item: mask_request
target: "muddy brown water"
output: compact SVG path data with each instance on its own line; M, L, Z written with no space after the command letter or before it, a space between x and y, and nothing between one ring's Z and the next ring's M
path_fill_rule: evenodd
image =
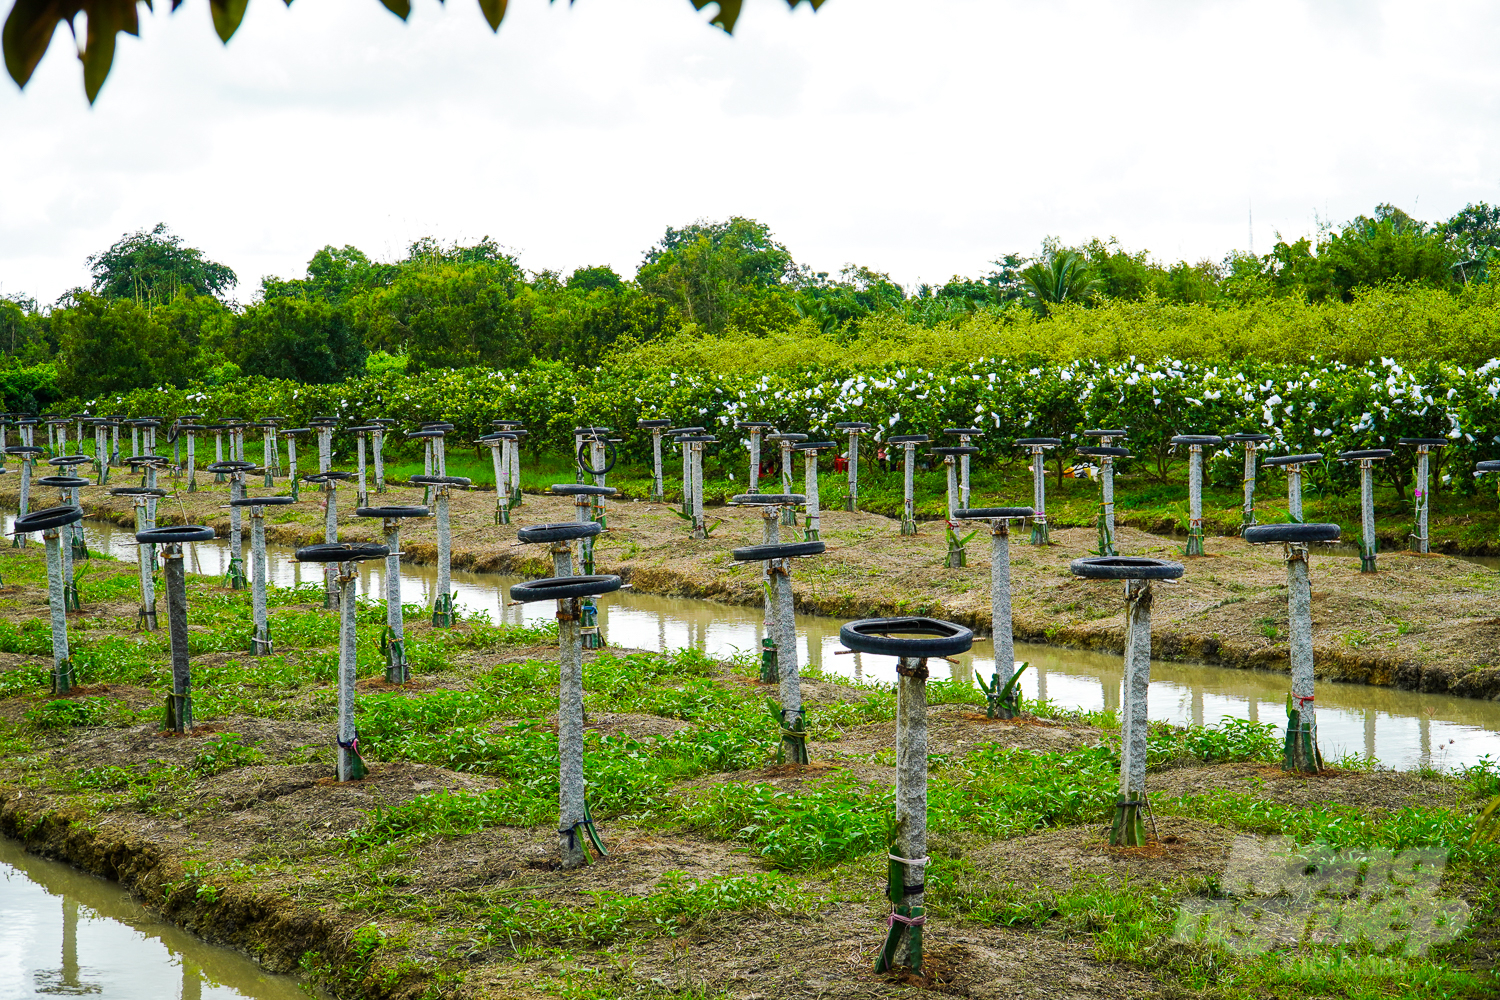
M1426 766L1448 769L1470 765L1487 756L1500 761L1500 703L1364 685L1326 683L1318 691L1320 740L1326 758L1351 754L1402 770ZM692 647L720 657L757 649L764 634L761 608L694 599L666 597L626 590L600 600L599 621L610 645L658 651ZM1149 701L1151 718L1177 723L1213 724L1229 717L1284 725L1287 675L1153 660ZM1045 697L1063 708L1116 709L1120 702L1122 663L1120 656L1023 643L1016 646L1016 657L1031 664L1020 682L1027 698ZM798 615L799 663L812 663L828 674L875 683L893 683L895 658L840 653L839 619ZM508 587L519 579L501 574L452 572L459 608L502 622L543 622L554 615L550 604L508 605ZM131 533L107 522L86 521L90 549L133 562L137 551ZM289 548L272 546L268 553L274 583L321 585L321 567L296 563ZM993 668L993 648L984 638L954 665L937 664L933 673L972 685L975 669L988 674ZM431 605L436 579L435 566L402 564L403 602ZM217 541L191 546L189 571L221 576L226 563L227 544ZM385 564L372 561L361 564L361 593L383 600Z
M62 995L107 997L113 1000L226 1000L245 997L254 1000L307 1000L324 994L304 990L294 978L269 974L246 955L209 944L152 914L118 884L95 877L62 863L42 859L0 837L0 997L4 1000Z

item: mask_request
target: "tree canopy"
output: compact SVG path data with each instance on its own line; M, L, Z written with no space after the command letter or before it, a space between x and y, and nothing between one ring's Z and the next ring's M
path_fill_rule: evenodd
M229 266L207 260L201 250L184 245L182 238L170 232L163 222L150 229L124 235L105 251L86 258L92 273L92 291L100 296L153 301L168 301L182 291L198 295L221 296L237 283L237 276Z
M214 384L242 375L291 379L306 384L333 383L371 371L413 373L446 367L522 368L538 362L593 369L614 354L660 357L663 365L725 357L826 359L903 350L923 342L939 352L1028 348L1088 356L1319 353L1363 362L1379 352L1479 363L1500 352L1500 209L1475 202L1444 221L1421 221L1389 203L1295 241L1280 240L1264 256L1232 251L1221 260L1166 262L1110 237L1070 246L1050 237L1034 253L1005 252L974 274L906 288L872 265L850 263L833 273L802 265L764 222L740 216L667 227L632 274L601 264L530 272L495 238L460 244L419 238L395 260L376 260L355 246L325 246L311 254L300 277L264 277L247 305L225 299L235 274L160 225L128 235L88 259L94 273L92 289L74 289L49 307L24 296L0 296L0 397L42 401L46 389L7 382L6 371L54 371L57 391L85 398L146 385Z
M138 35L139 5L152 9L152 0L15 0L3 30L3 47L7 70L18 85L24 89L46 51L59 24L65 24L76 34L74 23L80 12L86 16L86 35L77 49L83 68L85 93L92 104L110 71L118 33ZM248 5L248 0L208 0L215 30L225 45L240 26ZM699 12L713 3L717 10L709 22L731 34L740 13L743 0L689 0ZM508 0L477 0L480 8L492 31L497 31L507 10ZM410 0L379 0L385 8L403 20L410 16ZM825 0L785 0L792 9L805 2L816 11ZM172 0L171 9L175 12L184 0Z

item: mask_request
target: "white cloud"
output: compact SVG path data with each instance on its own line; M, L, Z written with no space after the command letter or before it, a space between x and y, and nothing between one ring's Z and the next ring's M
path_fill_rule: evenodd
M999 253L1033 250L1047 233L1071 242L1108 235L1170 259L1216 257L1247 244L1247 209L1254 205L1256 249L1312 231L1316 215L1341 221L1388 199L1425 218L1443 218L1472 200L1500 200L1492 108L1499 71L1489 52L1500 15L1484 4L1253 2L946 0L830 0L818 14L773 0L752 1L733 40L706 26L684 0L517 0L498 36L490 34L472 0L419 4L405 26L372 0L256 1L227 50L216 42L202 0L191 0L175 15L146 16L140 40L122 38L113 75L90 110L64 30L25 93L0 85L0 290L51 298L88 277L82 260L125 232L162 221L240 273L245 299L262 274L296 275L320 245L352 243L379 257L397 256L416 237L497 238L533 269L608 263L628 274L666 226L742 213L763 219L803 262L833 272L850 260L887 270L904 283L978 273Z

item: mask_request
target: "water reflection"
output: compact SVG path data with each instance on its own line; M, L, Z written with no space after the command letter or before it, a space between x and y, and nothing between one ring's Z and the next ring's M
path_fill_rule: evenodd
M1500 703L1354 684L1322 684L1318 693L1321 747L1326 759L1351 753L1404 769L1426 764L1448 768L1470 764L1487 754L1500 760ZM651 650L694 647L719 656L758 650L764 633L761 608L623 591L600 600L600 623L611 644ZM1150 718L1179 723L1214 723L1229 716L1282 725L1288 684L1284 674L1154 661L1150 694ZM1047 698L1066 708L1119 709L1123 666L1119 656L1017 643L1016 656L1031 663L1020 684L1027 698ZM843 652L838 637L839 620L803 615L797 618L799 657L828 673L865 681L894 682L895 658ZM459 606L507 622L542 622L553 616L551 605L510 606L506 592L515 579L498 574L452 573ZM134 561L136 548L128 532L105 523L86 523L90 548ZM270 561L275 582L321 584L321 569L295 563L289 549L272 547ZM431 604L436 575L432 567L404 565L401 570L403 602ZM984 639L949 669L953 680L972 685L973 670L993 670L993 646ZM224 573L227 549L218 542L192 546L190 569L212 575ZM360 564L360 593L378 598L384 595L384 563L368 562ZM945 664L936 663L935 675L941 676Z
M291 978L269 974L243 954L211 945L153 916L117 884L90 876L69 866L29 855L16 843L0 838L0 998L103 995L116 1000L226 1000L245 997L254 1000L307 1000L309 994Z

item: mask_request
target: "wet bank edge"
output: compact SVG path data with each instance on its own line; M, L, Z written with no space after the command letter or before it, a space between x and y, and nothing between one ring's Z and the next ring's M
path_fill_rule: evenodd
M1365 650L1318 647L1318 679L1486 700L1500 699L1500 666L1457 667L1443 664L1427 664ZM1188 633L1165 626L1153 628L1152 655L1154 659L1281 673L1290 671L1286 645L1255 650L1210 634ZM618 574L637 591L664 596L695 598L739 605L760 603L759 589L734 588L723 577L706 581L665 568L610 564L607 550L600 553L597 572ZM943 617L987 635L992 625L988 613L945 609L939 602L891 602L859 597L831 598L796 595L796 612L846 619L918 613ZM1012 621L1015 640L1053 647L1123 655L1124 627L1070 626L1024 612ZM450 556L453 569L524 576L550 576L551 566L545 554L528 555L529 547L479 551L455 546ZM265 524L266 541L290 547L322 542L322 529L292 524ZM86 517L134 530L134 512L84 502ZM435 543L403 541L402 562L431 566L438 560ZM228 514L213 525L225 537L229 532ZM159 513L162 524L175 523L173 512L165 508ZM356 525L348 538L375 537Z
M271 973L297 974L303 955L314 951L336 967L358 962L346 934L315 910L301 906L283 895L253 892L238 884L225 885L209 900L194 892L180 891L187 874L179 859L151 840L66 809L56 809L39 802L30 808L26 791L0 786L0 833L41 857L67 862L90 873L119 883L168 921L214 945L235 949L252 957ZM381 994L366 984L366 995L378 998Z

